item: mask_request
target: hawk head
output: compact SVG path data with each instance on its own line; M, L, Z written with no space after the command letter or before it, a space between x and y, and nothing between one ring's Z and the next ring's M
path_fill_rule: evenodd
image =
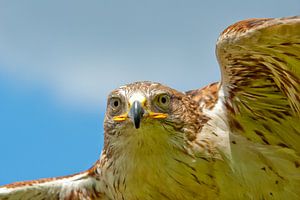
M140 150L148 147L153 150L157 146L166 146L183 145L188 140L192 140L196 135L203 124L203 118L196 102L184 93L180 92L158 83L150 82L136 82L119 88L111 92L108 97L107 104L107 109L104 123L105 135L105 149L123 150L135 146Z

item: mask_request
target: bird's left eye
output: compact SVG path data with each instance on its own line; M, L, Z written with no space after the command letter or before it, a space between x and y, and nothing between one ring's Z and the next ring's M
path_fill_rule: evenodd
M157 107L158 106L161 109L165 110L168 109L170 102L170 96L167 94L162 94L158 95L155 99L155 103Z

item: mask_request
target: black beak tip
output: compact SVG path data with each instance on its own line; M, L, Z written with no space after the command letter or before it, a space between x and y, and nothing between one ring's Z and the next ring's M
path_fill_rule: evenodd
M140 128L140 122L135 121L134 124L135 128L138 129Z
M140 128L141 117L142 118L144 114L144 111L140 103L141 102L135 101L132 106L130 113L130 114L133 119L134 125L136 129Z

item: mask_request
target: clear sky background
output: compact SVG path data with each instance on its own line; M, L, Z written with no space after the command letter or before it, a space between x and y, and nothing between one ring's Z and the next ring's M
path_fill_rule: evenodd
M220 32L232 23L246 18L291 16L300 14L300 0L277 1L273 0L232 1L166 0L111 0L69 1L53 0L49 1L29 0L25 1L3 0L0 4L0 185L16 181L71 174L87 169L98 159L103 145L103 130L102 126L105 107L106 95L113 89L130 82L141 80L148 80L161 82L179 90L188 90L201 87L211 82L219 80L220 75L214 52L215 42Z

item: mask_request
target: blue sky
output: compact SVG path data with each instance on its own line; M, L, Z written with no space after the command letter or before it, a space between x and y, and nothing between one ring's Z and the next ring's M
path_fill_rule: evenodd
M98 159L103 143L103 131L102 127L106 96L109 91L123 84L140 80L158 81L180 90L187 90L200 87L211 82L219 80L219 69L214 55L215 42L220 32L232 23L247 18L292 16L300 13L300 0L275 1L271 0L233 1L211 1L207 2L194 0L180 1L155 0L149 1L134 0L122 1L60 1L56 0L48 1L29 0L25 1L6 0L0 2L0 159L0 185L16 181L71 174L88 168Z

